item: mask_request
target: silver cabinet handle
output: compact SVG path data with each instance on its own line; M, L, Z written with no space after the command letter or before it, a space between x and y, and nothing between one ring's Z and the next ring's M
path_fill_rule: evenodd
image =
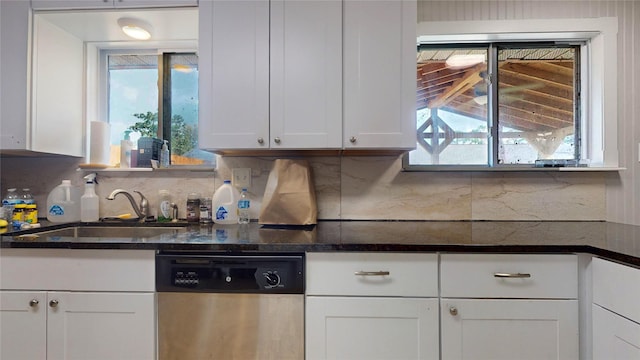
M359 276L385 276L390 275L390 272L388 271L356 271L354 274L354 275Z
M353 137L350 137L349 141L352 143L356 143L357 140L355 136L351 136Z
M39 300L35 299L33 299L29 301L29 306L32 307L37 307L38 303L39 305Z
M58 300L54 299L49 302L50 307L54 308L58 306L59 302Z
M274 140L274 141L276 144L280 144L281 143L281 139L279 137L275 137Z
M263 144L264 143L264 139L261 137L260 136L257 140L257 141L259 144Z
M457 316L458 314L458 310L455 306L451 306L449 309L450 314L453 316Z
M530 278L531 276L531 274L527 273L494 273L494 277L499 278Z

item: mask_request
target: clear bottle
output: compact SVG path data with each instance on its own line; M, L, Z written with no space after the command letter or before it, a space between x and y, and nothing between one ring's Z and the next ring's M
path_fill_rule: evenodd
M35 204L35 200L32 195L30 191L30 188L23 188L22 191L19 196L21 203L27 204L27 205L31 204Z
M238 202L238 224L248 224L250 221L250 200L248 196L247 189L243 187Z
M95 182L96 174L92 173L84 177L86 181L85 186L85 191L81 198L81 209L80 220L83 222L95 222L99 221L99 199L95 191Z
M132 161L131 156L132 158L133 143L130 139L131 130L127 130L123 133L125 133L124 138L121 142L120 164L120 168L132 168Z
M214 223L221 224L238 224L237 203L239 197L239 193L237 189L231 185L231 180L224 180L223 185L215 191L212 201L212 215Z
M20 201L16 188L9 188L7 192L2 201L3 216L7 219L11 219L15 205L19 203Z
M171 201L171 196L168 190L160 190L159 193L157 220L159 222L170 222L172 219L172 210L173 212Z
M163 168L168 168L170 164L170 153L168 148L168 144L167 140L163 140L164 142L161 148L160 161L160 167Z

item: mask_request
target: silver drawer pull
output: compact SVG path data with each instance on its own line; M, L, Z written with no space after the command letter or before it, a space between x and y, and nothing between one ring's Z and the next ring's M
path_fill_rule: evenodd
M530 278L531 276L531 274L527 273L494 273L494 277L499 278Z
M390 272L388 271L358 271L354 273L354 275L359 276L385 276L390 275Z

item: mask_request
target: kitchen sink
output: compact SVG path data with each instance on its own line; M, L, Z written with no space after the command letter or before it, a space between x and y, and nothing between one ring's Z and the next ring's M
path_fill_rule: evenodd
M187 228L183 226L164 226L160 227L156 226L96 226L78 226L53 230L47 230L18 236L21 238L28 239L45 237L54 238L73 238L77 239L90 238L100 238L104 239L125 238L137 239L144 238L150 238L165 235L173 235L186 232Z

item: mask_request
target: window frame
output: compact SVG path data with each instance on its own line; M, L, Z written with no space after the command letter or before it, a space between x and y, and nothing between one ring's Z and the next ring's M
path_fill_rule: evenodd
M127 48L96 47L98 78L96 84L97 84L98 110L97 114L104 119L109 119L109 105L108 56L113 55L154 55L158 57L158 74L159 78L158 91L158 115L157 138L170 141L171 137L171 89L169 59L168 55L192 53L197 55L198 51L192 47L172 47L168 48L160 47L138 46L125 47ZM209 168L216 165L214 160L210 163L195 165L171 164L171 168L177 169L184 168Z
M589 167L543 168L536 168L532 165L502 165L498 166L480 165L410 165L408 153L403 156L403 171L518 171L581 170L585 171L602 170L618 170L617 119L617 18L597 18L595 19L569 19L529 20L420 22L417 27L417 44L431 44L436 45L502 42L566 42L571 43L582 42L579 63L582 76L580 84L581 102L578 111L580 125L580 159L589 159Z

